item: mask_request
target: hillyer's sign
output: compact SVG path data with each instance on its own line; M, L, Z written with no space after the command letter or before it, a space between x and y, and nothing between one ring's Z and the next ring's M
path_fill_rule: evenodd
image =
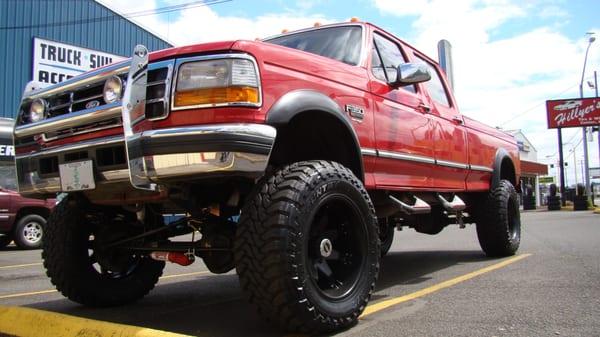
M596 125L600 125L600 98L572 98L574 99L552 100L546 101L548 128L556 128L579 127Z
M35 37L33 43L33 80L37 82L41 87L61 82L87 71L125 59L120 56L67 44L39 38Z

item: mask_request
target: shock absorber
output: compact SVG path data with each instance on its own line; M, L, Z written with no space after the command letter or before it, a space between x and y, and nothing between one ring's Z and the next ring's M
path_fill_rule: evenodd
M178 252L155 251L150 253L150 257L155 260L160 261L167 261L178 264L182 266L187 266L191 264L196 260L193 254Z

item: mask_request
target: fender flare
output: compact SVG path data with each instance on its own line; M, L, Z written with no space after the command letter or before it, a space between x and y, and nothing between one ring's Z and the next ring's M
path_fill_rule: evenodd
M509 154L504 148L499 148L496 153L493 165L493 172L491 184L492 189L496 188L500 183L500 181L503 175L502 168L502 164L506 159L510 163L515 181L511 183L517 188L518 182L516 179L516 171L515 166L512 159Z
M360 145L357 135L349 120L340 107L333 99L322 93L314 90L306 89L299 89L287 93L278 99L271 107L267 113L266 119L266 123L277 128L288 124L293 118L301 113L307 112L314 113L324 113L334 118L343 124L352 139L359 166L358 178L364 182L364 168Z

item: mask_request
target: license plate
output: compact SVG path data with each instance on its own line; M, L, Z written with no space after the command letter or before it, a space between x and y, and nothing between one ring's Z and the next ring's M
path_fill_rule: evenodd
M76 162L61 164L59 167L59 171L62 190L64 192L85 190L94 189L95 187L95 183L93 173L93 165L91 160L86 161Z

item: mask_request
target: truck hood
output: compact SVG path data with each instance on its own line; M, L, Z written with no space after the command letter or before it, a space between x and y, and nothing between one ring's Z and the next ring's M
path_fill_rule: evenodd
M149 62L170 58L179 57L189 54L204 53L202 52L228 50L232 48L236 41L220 41L218 42L214 42L197 44L170 48L149 53Z

